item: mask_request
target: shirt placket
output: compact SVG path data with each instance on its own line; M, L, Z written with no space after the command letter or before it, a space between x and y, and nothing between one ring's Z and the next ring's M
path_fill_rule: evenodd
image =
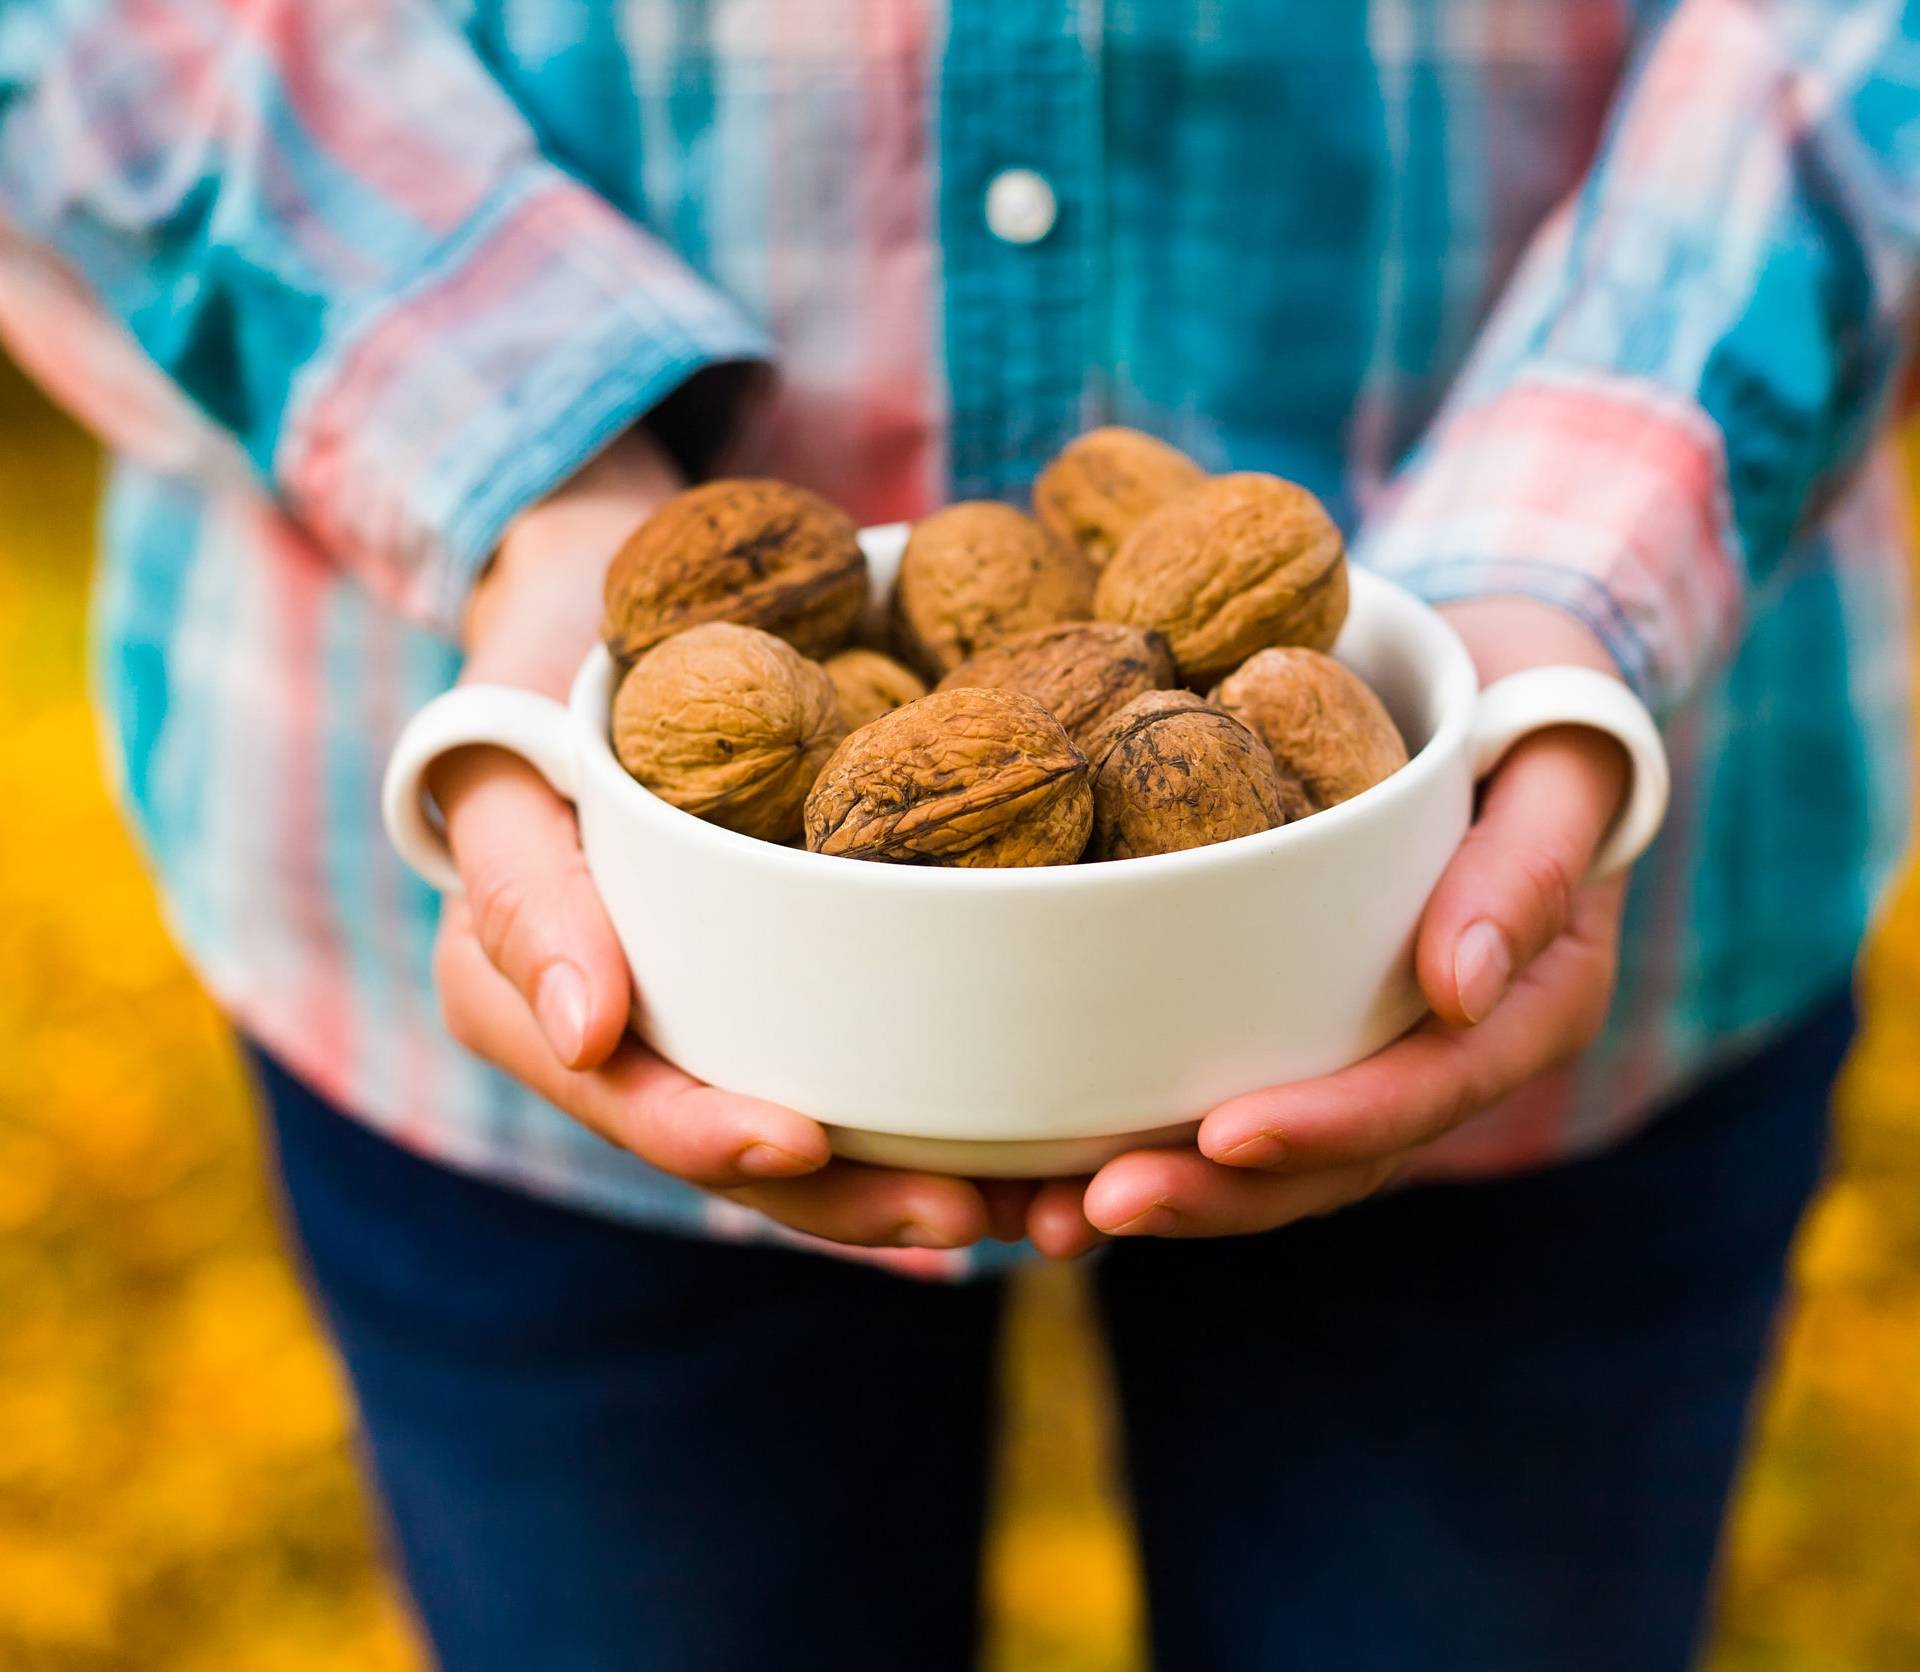
M1100 248L1098 29L1082 5L1010 5L1001 0L953 0L942 67L938 196L942 246L945 359L950 391L950 477L955 498L1011 498L1022 494L1047 457L1082 427L1093 398Z

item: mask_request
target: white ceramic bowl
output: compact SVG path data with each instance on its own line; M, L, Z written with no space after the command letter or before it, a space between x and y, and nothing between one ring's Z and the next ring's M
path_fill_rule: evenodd
M840 1152L867 1160L990 1176L1086 1171L1125 1147L1173 1139L1216 1102L1250 1089L1330 1072L1377 1050L1422 1014L1410 953L1422 906L1470 823L1474 784L1522 734L1550 725L1585 724L1617 736L1633 760L1632 790L1594 870L1606 875L1638 857L1665 812L1667 764L1651 718L1619 682L1577 667L1531 670L1481 690L1463 644L1439 615L1391 582L1356 570L1351 611L1335 652L1379 692L1415 753L1406 767L1355 799L1289 827L1198 850L1124 862L1022 870L917 868L840 859L775 846L707 824L652 796L620 768L607 740L613 665L598 648L584 662L566 706L516 690L471 684L439 697L410 722L391 759L383 800L387 826L402 855L443 890L460 886L422 797L426 770L447 749L482 742L519 752L577 807L586 859L634 969L639 1032L663 1055L706 1082L794 1107L829 1124ZM897 564L905 530L894 526L863 534L880 598Z

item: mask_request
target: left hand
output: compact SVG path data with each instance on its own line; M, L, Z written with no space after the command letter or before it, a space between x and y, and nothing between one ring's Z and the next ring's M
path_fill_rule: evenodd
M1204 1117L1195 1148L1141 1150L1120 1156L1088 1180L1055 1180L1041 1188L1028 1211L1028 1232L1042 1253L1071 1258L1109 1236L1219 1236L1264 1231L1362 1199L1416 1160L1425 1147L1592 1043L1605 1019L1613 987L1624 883L1583 886L1581 881L1622 800L1629 768L1619 744L1597 732L1563 727L1529 737L1513 750L1484 784L1477 820L1428 901L1416 942L1416 973L1433 1015L1371 1058L1321 1079L1264 1089L1235 1098ZM1572 617L1544 604L1516 598L1482 600L1444 610L1473 653L1483 683L1529 666L1571 662L1618 674L1600 641Z
M445 1021L454 1038L596 1133L659 1169L807 1234L913 1263L924 1249L965 1247L985 1235L1018 1235L1026 1199L1016 1187L977 1188L963 1180L851 1164L831 1157L825 1129L794 1111L701 1085L647 1048L627 1027L635 999L627 961L586 866L574 812L527 763L502 750L470 746L437 761L431 785L466 892L447 901L435 951L435 975ZM468 660L463 676L561 697L599 629L605 568L621 541L681 486L676 468L645 430L634 429L513 522L472 596L467 619Z

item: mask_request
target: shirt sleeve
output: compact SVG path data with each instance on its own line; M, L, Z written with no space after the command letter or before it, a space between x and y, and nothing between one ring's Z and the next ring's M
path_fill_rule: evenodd
M1737 644L1751 596L1778 569L1796 530L1859 460L1896 397L1910 339L1920 224L1920 30L1910 9L1888 1L1680 0L1644 47L1584 185L1536 237L1430 432L1358 533L1355 554L1437 602L1501 593L1535 597L1571 610L1603 638L1632 684L1659 710L1682 702Z
M289 0L12 0L0 10L0 219L51 253L211 421L231 435L289 509L324 546L416 617L452 632L469 586L508 519L707 368L756 362L770 352L762 332L664 244L542 155L534 134L457 29L426 0L372 0L340 8Z

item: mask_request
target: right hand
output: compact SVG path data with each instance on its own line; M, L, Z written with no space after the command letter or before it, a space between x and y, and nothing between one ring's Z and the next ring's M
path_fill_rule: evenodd
M572 810L528 765L502 750L476 747L453 752L435 766L430 780L466 894L447 899L435 954L435 974L445 1020L455 1038L603 1137L667 1172L812 1236L869 1247L953 1248L1022 1229L1027 1194L950 1178L860 1166L831 1158L826 1132L817 1122L777 1105L720 1091L674 1068L628 1032L634 1000L627 963L585 865ZM669 460L642 431L620 440L575 479L516 519L474 592L467 618L468 660L462 680L510 684L559 698L597 633L605 567L623 538L681 485Z

